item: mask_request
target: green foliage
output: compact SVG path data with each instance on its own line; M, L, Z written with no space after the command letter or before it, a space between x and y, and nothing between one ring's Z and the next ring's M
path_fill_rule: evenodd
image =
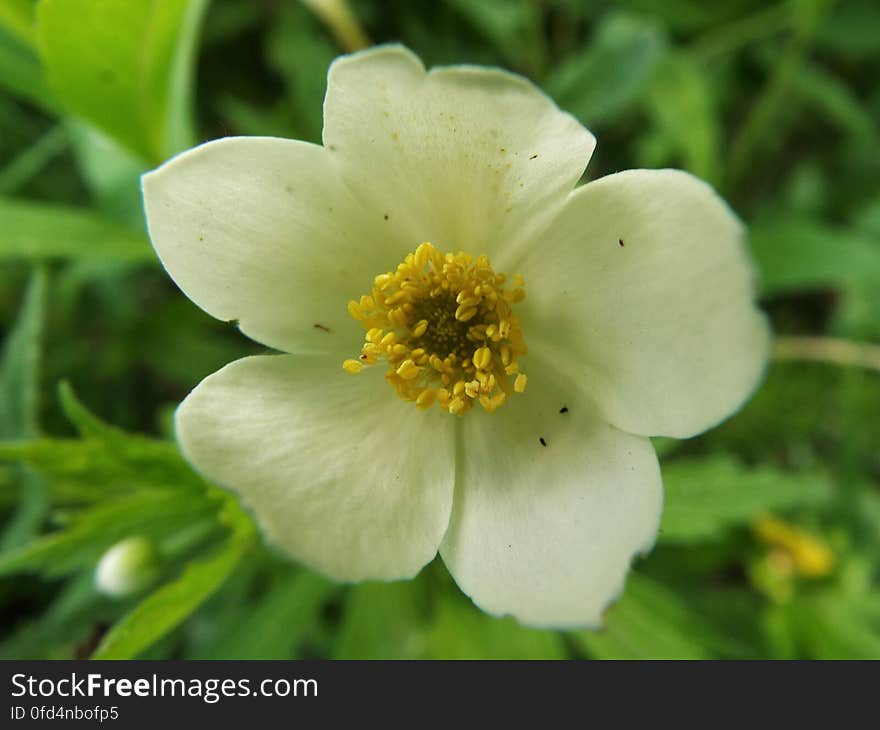
M628 579L625 593L618 603L609 609L605 626L600 632L584 631L573 633L572 638L587 656L598 659L706 659L727 653L731 643L719 628L672 591L638 574L633 574Z
M0 438L9 438L35 436L37 430L37 405L44 312L46 308L47 275L44 270L38 269L31 277L17 321L7 337L0 355Z
M92 211L46 203L12 199L0 199L0 218L5 223L0 231L0 259L28 259L34 261L60 258L71 259L89 258L120 262L142 262L155 260L144 232L129 229Z
M227 614L218 606L206 606L204 624L214 619L214 631L202 627L200 634L208 636L190 649L189 657L201 659L277 659L300 658L305 644L320 630L320 613L326 601L339 591L338 587L328 580L310 572L292 570L285 564L272 570L266 570L270 576L268 588L255 594L244 595L240 603L226 604ZM226 603L226 596L222 596L222 602Z
M54 102L46 84L40 61L35 51L25 40L16 37L6 28L0 25L0 88L17 96L24 98L33 103L47 107L52 107Z
M731 527L750 524L764 513L785 510L804 505L818 504L829 499L831 488L827 480L818 474L790 474L771 468L745 469L723 455L709 458L694 458L672 463L663 469L664 489L664 507L659 540L671 543L691 543L723 536L724 530Z
M179 578L162 586L117 623L105 637L93 656L96 659L126 659L135 657L174 628L220 587L234 569L250 543L251 530L244 530L239 534L234 534L220 551L212 557L190 563Z
M437 659L561 659L567 657L561 636L557 633L525 628L509 617L498 619L479 612L461 596L451 590L436 601L435 614L425 637L426 657Z
M58 504L69 502L68 507L53 514L59 528L31 541L25 545L0 553L0 576L33 571L49 579L93 569L103 552L122 539L135 534L156 540L168 557L185 555L193 542L199 544L214 531L212 525L227 528L228 534L222 547L209 557L186 562L180 576L163 585L114 625L95 654L100 658L133 658L172 630L223 584L254 540L254 525L231 498L193 475L172 444L126 433L106 424L85 408L65 382L59 390L62 409L83 438L76 440L44 439L0 442L0 459L13 459L28 465L46 478ZM209 529L195 529L205 523Z
M591 43L585 45L582 51L574 55L547 77L545 87L561 106L590 125L605 126L628 111L637 103L652 77L664 48L663 35L653 23L625 15L607 17L600 24Z
M39 267L32 273L16 323L7 337L0 355L0 439L35 437L38 431L38 409L39 381L47 292L47 273ZM12 467L8 473L9 482L4 488L17 494L17 505L12 518L0 534L0 548L11 550L27 542L39 526L47 506L44 486L40 479L23 467Z
M654 134L646 138L643 154L651 161L651 166L682 166L711 183L718 184L721 173L721 144L717 114L717 101L712 79L701 64L691 56L682 53L668 55L659 63L648 93L649 111L655 126Z
M690 441L656 440L665 484L665 508L657 546L638 561L600 631L543 632L482 613L459 591L438 558L413 581L340 586L271 552L233 496L191 470L173 440L173 408L199 380L225 363L261 349L205 315L179 293L157 265L144 228L139 179L144 172L190 145L227 134L275 134L320 142L327 67L342 50L336 36L302 3L248 3L208 0L0 0L0 431L0 658L129 657L222 658L880 658L880 463L880 380L876 372L844 363L774 362L750 403L720 427ZM595 133L599 142L587 178L633 167L682 167L710 181L748 225L760 296L777 332L880 342L880 34L880 8L871 0L760 3L756 0L631 0L615 5L564 0L359 2L350 4L371 40L409 44L427 63L481 63L505 66L532 79ZM152 591L121 600L103 596L95 586L94 569L103 552L121 539L139 535L154 541L163 571ZM822 546L834 563L825 574L807 575L792 568L791 555L754 529L762 515L774 516Z
M87 119L146 160L158 162L192 143L190 98L192 66L199 22L206 3L181 0L121 3L111 0L41 0L37 13L38 43L49 83L57 99L72 112Z

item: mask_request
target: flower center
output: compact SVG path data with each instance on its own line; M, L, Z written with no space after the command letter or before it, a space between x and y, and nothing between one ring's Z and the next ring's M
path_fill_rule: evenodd
M525 391L527 376L519 371L517 357L527 352L518 321L510 308L525 297L522 275L513 276L513 289L505 289L506 275L495 273L485 255L475 258L463 252L442 254L431 243L423 243L398 265L396 271L376 276L371 294L349 302L348 311L367 330L360 358L344 360L343 369L353 374L384 359L389 367L386 378L400 397L426 410L436 403L451 414L464 414L477 402L490 413L503 404L508 395Z

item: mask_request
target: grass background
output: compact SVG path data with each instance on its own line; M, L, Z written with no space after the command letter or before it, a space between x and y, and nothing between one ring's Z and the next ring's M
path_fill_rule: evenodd
M351 0L356 28L315 12L333 3L214 0L0 0L0 412L0 656L7 658L79 657L274 658L300 657L880 658L880 357L870 343L880 341L880 6L871 0L589 2L574 0ZM631 167L675 166L689 170L713 183L750 226L750 246L759 265L761 302L779 335L776 357L758 394L723 426L690 441L657 440L668 497L658 547L635 568L602 633L534 631L484 615L460 594L439 560L412 582L338 586L269 552L233 499L189 471L169 440L172 410L197 381L229 361L260 350L232 328L209 319L175 289L153 256L144 233L138 175L198 141L234 134L270 134L319 141L327 65L361 39L404 42L430 65L462 62L501 65L532 78L595 133L599 141L587 178ZM162 579L147 592L121 601L101 596L93 588L93 566L106 547L133 533L153 539L163 556Z

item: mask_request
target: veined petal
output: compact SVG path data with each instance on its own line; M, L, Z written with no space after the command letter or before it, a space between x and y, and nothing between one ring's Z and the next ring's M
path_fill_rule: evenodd
M513 250L552 217L580 177L595 146L595 138L572 117L560 111L546 95L525 78L496 69L465 66L437 68L427 73L417 56L399 46L383 46L337 59L331 66L324 109L324 144L331 150L353 192L379 217L389 216L389 231L405 252L421 241L430 241L443 250L466 250L490 255L502 265L501 250Z
M290 351L345 351L360 339L357 326L346 313L348 299L371 285L372 277L396 259L382 250L385 239L379 222L372 224L338 179L323 147L294 140L240 137L212 141L180 155L143 177L144 200L151 241L163 264L182 291L207 312L221 320L237 320L243 333L273 348Z
M754 304L753 270L746 251L742 224L709 186L687 173L671 170L632 170L604 177L575 191L558 219L521 263L530 294L519 311L531 350L544 353L597 402L603 415L614 425L633 434L685 437L697 434L733 413L756 387L768 357L769 335L767 321Z
M461 421L463 445L451 522L440 553L461 589L481 608L493 614L511 614L524 624L552 627L599 626L603 610L620 594L633 554L651 548L658 530L662 501L660 474L652 445L647 439L621 432L600 420L594 409L553 382L554 372L531 359L528 389L523 397L513 398L492 415L476 411Z
M204 380L184 401L177 412L177 437L186 456L204 476L239 493L273 543L302 562L339 580L396 579L411 577L433 558L448 524L452 500L454 467L453 420L443 413L425 414L390 394L380 374L365 372L355 377L343 372L338 362L326 356L254 356L234 362Z

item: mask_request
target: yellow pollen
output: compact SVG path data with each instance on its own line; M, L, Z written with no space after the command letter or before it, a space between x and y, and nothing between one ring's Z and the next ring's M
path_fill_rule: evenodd
M486 255L475 257L465 253L442 253L429 243L422 243L392 271L375 276L371 293L348 303L348 312L365 328L365 339L359 359L346 359L341 367L352 375L385 359L389 368L385 378L402 399L413 402L419 409L428 409L435 403L443 410L456 415L464 414L478 403L489 413L502 405L510 394L524 392L528 378L519 369L518 357L527 353L518 319L512 312L512 305L524 298L524 281L520 273L512 277L513 289L505 288L506 276L494 272Z

